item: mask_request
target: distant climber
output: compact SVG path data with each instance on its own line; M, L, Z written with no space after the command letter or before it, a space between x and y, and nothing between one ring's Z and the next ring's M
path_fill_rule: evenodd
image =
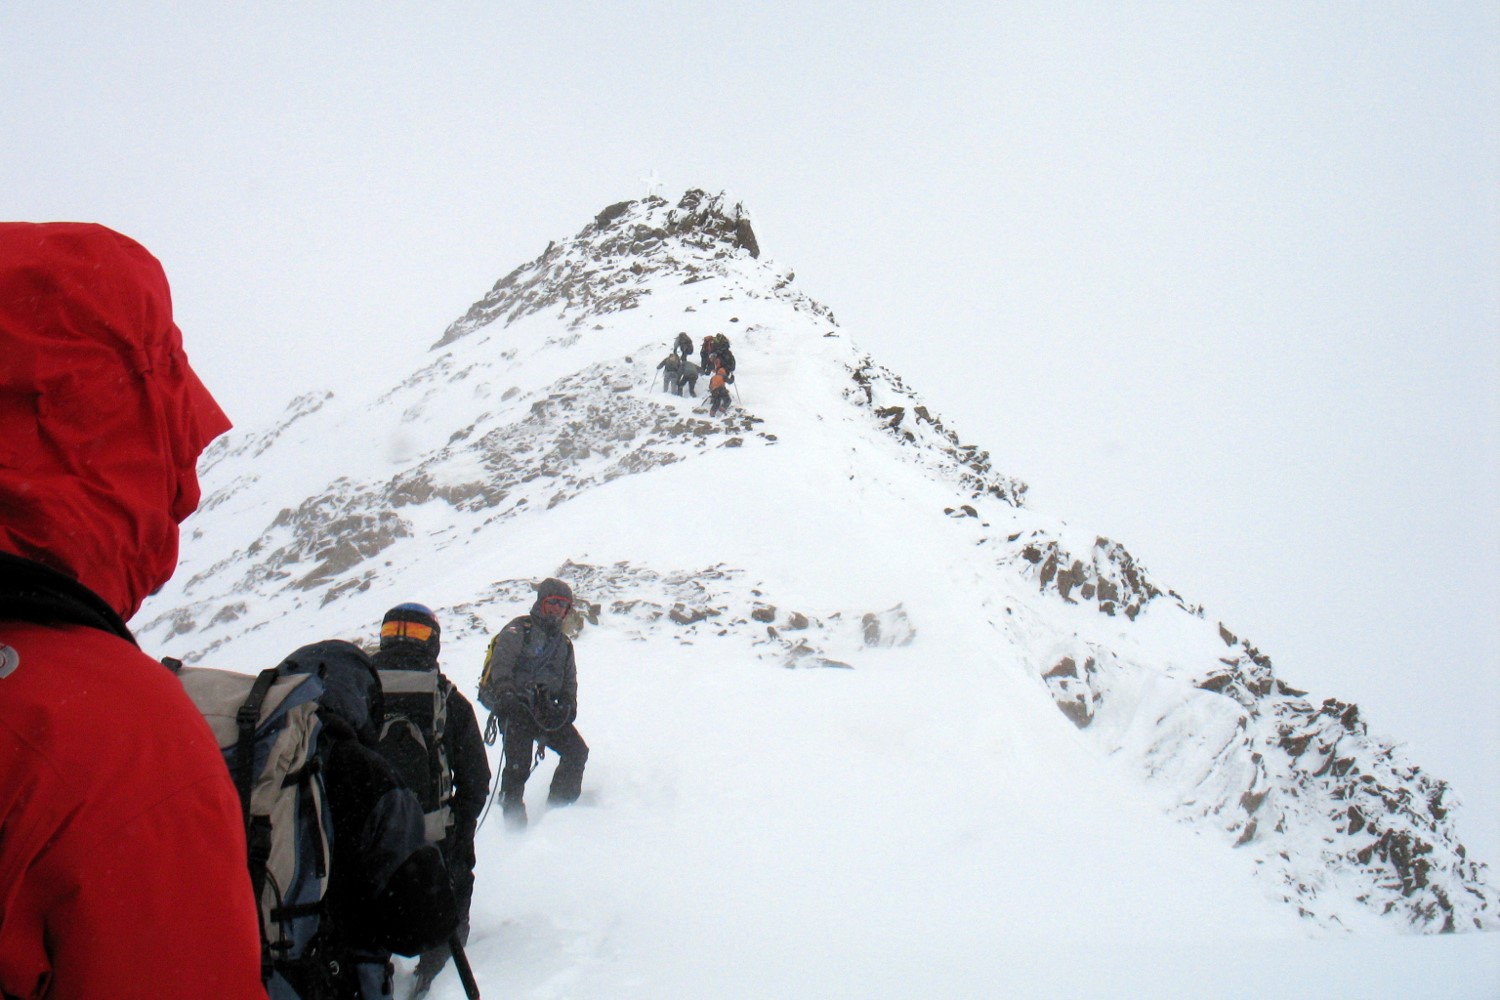
M710 381L710 416L717 416L728 411L730 403L730 395L728 387L729 377L724 368L720 367L715 372Z
M663 391L680 392L678 385L683 359L674 351L661 360L656 367L662 372L661 379L663 386Z
M731 349L729 340L725 334L719 333L713 337L711 358L713 363L711 370L718 368L724 369L728 382L733 383L736 361Z
M573 605L573 594L567 583L550 577L537 585L537 598L529 613L514 619L491 640L478 690L481 703L493 713L485 735L489 738L496 725L503 734L504 757L501 775L500 800L506 825L512 829L523 829L528 821L522 793L532 767L533 745L554 751L561 757L551 782L548 799L550 805L566 805L578 799L589 750L574 724L577 713L577 674L572 642L563 632L563 624Z
M663 390L681 396L685 387L688 396L696 398L696 382L701 373L699 366L693 362L680 356L675 351L658 363L657 367L662 373Z
M681 359L685 361L690 358L693 353L693 345L690 337L685 331L678 333L673 350Z
M688 397L696 398L696 383L701 373L699 366L692 361L684 360L679 369L676 395L683 395L684 388Z
M736 361L730 347L730 343L726 335L721 332L704 338L700 350L703 371L716 373L722 368L726 382L732 384L735 380L734 374L736 366Z

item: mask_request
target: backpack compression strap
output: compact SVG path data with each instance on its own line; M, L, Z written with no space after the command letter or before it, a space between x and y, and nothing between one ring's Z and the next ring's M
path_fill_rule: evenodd
M236 713L237 737L235 763L232 775L241 804L246 837L248 865L255 900L259 907L265 883L267 867L272 847L272 833L269 817L261 816L252 819L250 810L254 768L255 735L265 697L277 679L276 668L261 671L246 698ZM262 981L268 982L274 968L265 925L260 921Z
M242 805L242 812L247 834L250 834L250 805L254 768L254 749L256 730L265 698L278 676L276 668L268 668L258 675L245 701L237 710L236 719L238 734L234 774L235 783Z
M0 552L0 617L45 624L77 624L98 629L118 636L135 645L135 641L124 621L104 600L80 583L42 564L8 553Z

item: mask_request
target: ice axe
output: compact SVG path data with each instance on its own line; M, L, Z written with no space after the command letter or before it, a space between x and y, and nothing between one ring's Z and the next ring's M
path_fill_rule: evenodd
M448 942L453 960L468 1000L480 1000L480 991L457 931L450 935Z

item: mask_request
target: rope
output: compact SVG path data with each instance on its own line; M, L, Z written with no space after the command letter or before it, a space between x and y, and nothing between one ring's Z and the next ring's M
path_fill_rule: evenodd
M478 830L482 828L492 805L497 796L503 770L504 757L502 748L501 767L496 769L495 775L487 796L486 805L476 825L476 836Z
M528 692L522 697L531 721L540 734L536 740L536 751L532 768L544 761L546 748L544 740L547 735L560 731L571 723L566 720L553 726L544 725L536 712L535 691ZM487 795L486 805L476 825L476 831L482 827L497 796L497 790L502 778L506 758L503 741L500 741L501 748L500 767L496 769L492 785ZM497 714L491 711L486 722L484 733L484 742L491 747L496 744L498 735L502 732Z

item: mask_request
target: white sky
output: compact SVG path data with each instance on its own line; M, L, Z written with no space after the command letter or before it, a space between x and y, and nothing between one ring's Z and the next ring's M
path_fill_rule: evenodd
M1064 4L856 3L591 5L572 14L533 4L60 4L13 0L0 6L0 217L102 221L139 239L164 261L194 363L238 423L260 424L304 387L394 381L497 278L578 229L608 203L641 196L654 169L670 198L693 186L728 190L752 211L764 253L796 268L800 285L1005 471L1031 482L1033 504L1122 540L1156 577L1267 650L1290 683L1362 703L1375 729L1405 741L1417 762L1455 783L1472 808L1464 829L1483 859L1500 864L1500 524L1500 59L1500 8L1482 3Z

